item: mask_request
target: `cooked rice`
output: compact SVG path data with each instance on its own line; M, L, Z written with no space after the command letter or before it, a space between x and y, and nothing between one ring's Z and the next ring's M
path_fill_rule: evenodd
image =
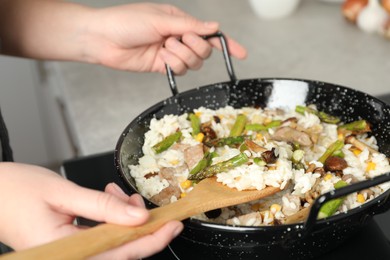
M217 181L232 188L240 190L255 189L259 190L269 186L279 187L286 190L272 197L262 200L223 209L219 217L212 219L207 218L205 214L193 217L212 222L254 226L276 224L275 220L281 220L297 211L301 205L297 206L293 198L304 198L313 188L316 183L320 180L315 188L321 194L334 189L334 184L341 180L340 176L332 173L327 179L315 172L305 172L305 169L295 169L292 164L291 158L293 151L292 145L285 141L274 141L268 137L274 135L275 129L270 128L263 136L256 137L255 142L268 150L275 149L278 159L274 165L261 166L255 163L250 158L250 163L217 174ZM157 155L151 147L179 129L183 134L180 143L190 146L195 146L200 143L192 136L191 124L188 119L188 114L181 115L166 115L160 119L152 119L150 123L150 130L145 133L145 142L142 148L143 154L137 165L129 165L130 171L140 193L147 198L152 198L170 185L168 181L158 174L165 167L181 169L186 163L182 150L169 149ZM211 122L211 127L220 139L228 136L238 114L244 114L251 123L263 123L272 120L284 120L295 117L297 126L316 134L318 140L313 146L304 148L304 165L315 164L317 168L324 165L317 160L325 151L329 145L338 139L337 125L324 123L315 115L310 113L300 114L292 110L281 112L275 109L266 109L246 107L239 109L228 106L214 110L203 107L193 110L202 123ZM390 171L389 161L384 154L379 153L371 154L366 148L357 155L352 150L352 145L346 144L343 148L344 158L349 166L342 171L343 175L350 174L360 181L380 175ZM213 158L212 165L229 159L240 153L239 149L225 146L214 149L219 153L217 157ZM345 212L362 204L357 198L357 193L349 194L337 212ZM181 193L189 193L192 188L182 188L179 184L189 178L189 169L185 168L175 175ZM385 183L369 189L374 193L371 197L365 197L366 201L371 200L390 188L390 183ZM356 138L375 149L378 149L375 137L363 134ZM281 210L272 212L269 207L275 203L282 206ZM250 151L244 151L251 156L259 156L260 155ZM173 202L180 198L173 195L169 200ZM371 170L367 168L369 163L376 164ZM256 136L254 132L249 131L245 134ZM216 117L220 118L220 123L212 119ZM303 207L310 205L306 201ZM154 176L148 176L153 172Z

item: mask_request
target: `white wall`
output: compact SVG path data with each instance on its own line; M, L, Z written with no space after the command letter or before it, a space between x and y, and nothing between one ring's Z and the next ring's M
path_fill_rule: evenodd
M69 142L66 132L66 128L63 124L59 107L49 88L44 85L44 71L39 69L39 63L31 60L10 57L4 56L0 56L0 104L4 118L9 132L11 144L14 152L15 161L40 165L50 167L60 164L62 160L72 156L72 148Z

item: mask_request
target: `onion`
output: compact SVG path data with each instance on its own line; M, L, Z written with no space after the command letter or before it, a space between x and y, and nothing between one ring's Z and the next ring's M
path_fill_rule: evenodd
M346 19L351 22L354 23L356 23L357 18L361 11L365 8L368 3L368 0L346 0L342 6L342 12Z
M388 18L388 15L384 8L381 6L378 0L369 0L368 4L360 13L357 18L357 24L359 28L366 32L370 33L379 32L383 32L383 29L386 22Z
M389 13L390 13L390 0L382 0L381 3L384 9Z

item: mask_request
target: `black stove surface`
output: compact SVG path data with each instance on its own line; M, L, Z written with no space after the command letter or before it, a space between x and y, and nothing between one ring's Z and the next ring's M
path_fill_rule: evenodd
M65 176L70 180L82 186L98 190L103 190L106 185L111 182L115 182L126 191L127 189L123 184L116 172L114 164L114 152L106 152L108 153L99 154L81 158L65 161L63 165L63 171ZM357 259L390 259L390 244L377 222L373 219L356 234L336 249L316 259L319 260L330 259L334 260ZM146 260L178 260L170 250L168 246L165 250L151 257ZM85 219L79 219L80 224L87 225L95 225L95 222Z

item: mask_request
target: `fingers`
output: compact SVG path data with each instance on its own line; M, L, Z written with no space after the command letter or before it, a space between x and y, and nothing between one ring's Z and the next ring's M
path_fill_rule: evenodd
M232 56L238 59L245 59L247 55L247 51L246 48L231 38L225 35L225 38L227 42L227 44L229 48L229 52L230 56ZM216 38L213 38L209 40L209 41L213 47L215 47L220 50L222 50L221 42L220 39Z
M168 38L165 43L165 48L161 49L161 57L164 62L169 65L176 75L184 75L188 69L197 70L203 65L203 60L207 59L211 54L213 46L221 50L222 48L219 38L213 38L209 40L205 40L200 36L194 33L185 33L182 37L181 41L174 37ZM246 57L247 53L246 49L231 38L227 37L226 38L229 49L230 55L239 59L243 59Z
M165 43L165 47L161 51L162 58L166 64L169 64L173 71L178 75L182 75L189 69L196 70L200 68L203 64L203 60L209 57L211 53L212 49L211 45L206 41L199 36L193 33L188 33L183 35L182 40L180 41L174 37L170 37Z
M171 221L166 224L161 228L152 234L143 237L135 241L126 244L118 248L108 251L93 258L94 260L101 259L139 259L147 257L157 253L165 248L170 242L174 238L181 232L183 228L183 224L178 221Z
M130 198L121 191L120 188L115 185L111 185L107 188L111 193L106 193L94 190L83 188L75 185L67 190L69 195L65 198L59 197L52 201L53 204L57 204L59 208L69 214L77 216L81 216L92 220L118 224L129 225L133 226L143 224L149 218L149 212L143 207L139 207L141 204L140 199L137 195Z
M105 188L105 192L109 193L130 204L138 207L145 208L145 204L143 199L141 195L137 194L134 194L129 197L117 184L113 183L109 183Z

